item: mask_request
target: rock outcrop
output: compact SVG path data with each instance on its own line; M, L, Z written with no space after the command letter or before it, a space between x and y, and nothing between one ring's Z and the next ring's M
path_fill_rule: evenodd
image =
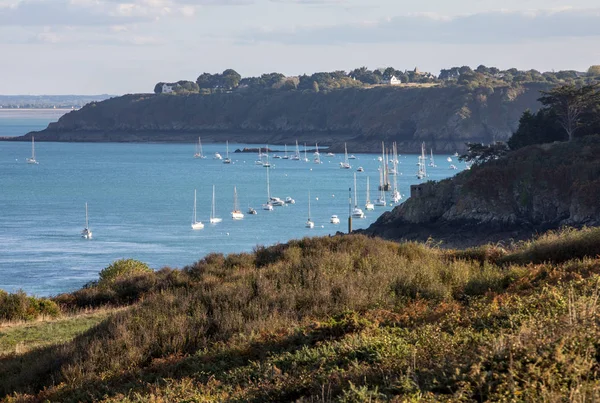
M381 142L398 141L400 152L418 152L423 141L437 153L463 150L465 142L490 142L496 140L507 140L518 125L518 120L525 109L537 110L540 106L537 100L540 91L548 88L546 84L527 84L517 87L506 87L469 89L465 87L405 88L380 87L369 89L346 89L323 93L288 91L241 92L206 95L163 95L145 94L129 95L89 104L81 109L67 114L41 132L31 133L17 140L28 140L33 133L38 141L194 142L200 134L204 141L223 141L265 144L293 144L297 138L301 143L329 145L334 152L343 151L343 143L347 141L350 152L380 152Z
M390 212L384 214L364 232L369 234L391 239L418 240L422 241L432 238L448 246L469 246L509 239L517 240L531 237L534 233L566 226L600 226L600 136L590 136L568 143L560 143L532 146L513 152L501 159L490 162L463 172L452 178L437 182L428 182L413 190L414 195Z

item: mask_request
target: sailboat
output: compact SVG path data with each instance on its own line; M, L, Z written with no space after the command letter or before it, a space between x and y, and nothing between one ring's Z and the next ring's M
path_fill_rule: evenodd
M204 224L201 222L197 221L196 212L196 188L194 191L194 203L193 214L193 218L192 222L191 227L193 230L200 230L204 228Z
M351 167L348 161L348 157L346 143L345 144L345 153L344 162L340 162L340 168L343 169L350 169Z
M352 217L354 218L358 218L362 219L366 217L363 211L358 206L357 190L356 177L356 173L354 173L354 199L355 203L354 208L352 211Z
M289 159L287 151L287 144L285 144L284 147L284 157L283 155L282 159Z
M259 146L258 153L258 158L255 162L256 165L263 165L262 156L261 148Z
M92 239L92 232L89 228L88 217L88 205L86 201L85 205L86 215L85 227L82 231L81 234L82 238L87 239Z
M295 154L292 155L291 159L294 160L300 160L300 154L299 149L298 142L296 139L296 145Z
M228 141L226 141L226 157L223 161L224 164L231 164L231 159L229 157L228 145Z
M402 196L399 191L397 182L397 178L396 174L398 171L398 167L397 148L396 144L394 141L393 148L392 163L395 174L393 178L393 186L391 199L393 203L398 203L401 199L402 201Z
M215 224L220 222L223 220L220 218L216 217L215 198L215 187L213 184L212 200L211 213L210 218L209 220L211 224Z
M366 199L365 208L367 211L372 210L374 210L374 205L370 200L370 190L369 177L367 177L367 182Z
M27 158L26 161L29 164L39 164L35 158L35 151L34 140L34 136L32 136L32 154L31 158Z
M201 143L201 139L199 136L198 140L198 144L196 146L196 153L194 154L194 158L197 158L204 159L207 157L203 155L202 145Z
M269 172L269 170L271 169L267 168L267 202L262 205L262 209L264 210L271 211L274 209L272 204L271 201L270 189Z
M314 154L315 158L314 159L314 163L319 164L321 164L320 155L319 151L318 150L318 143L316 143L315 146L316 146L316 150Z
M385 207L386 205L385 192L383 184L382 176L382 172L381 171L379 172L380 178L380 187L379 185L380 194L379 198L374 202L375 206Z
M309 159L307 157L307 150L306 143L304 143L304 162L309 162Z
M437 167L434 161L434 159L432 149L430 149L430 159L429 166L432 167Z
M425 154L425 144L423 141L422 145L422 149L421 156L417 157L419 158L418 165L419 166L417 176L418 179L422 179L426 177L426 173Z
M311 221L311 216L310 218L311 213L310 206L310 201L311 197L310 194L310 190L308 193L308 218L305 224L305 227L308 228L314 228L315 223Z
M240 220L244 218L244 214L239 210L238 202L237 193L236 187L234 185L234 195L233 210L231 213L232 219L236 220Z
M265 161L263 163L263 167L269 168L271 165L269 161L268 150L268 145L266 145L265 152L264 157L265 155Z

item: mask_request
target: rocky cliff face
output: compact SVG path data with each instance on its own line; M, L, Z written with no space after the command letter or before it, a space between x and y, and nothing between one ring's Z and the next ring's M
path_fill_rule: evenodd
M204 141L235 141L251 143L290 144L297 139L302 142L330 145L333 151L343 150L343 143L347 141L350 152L379 152L381 141L398 141L401 152L417 152L424 140L436 152L452 152L463 148L466 141L486 142L508 139L517 126L520 116L525 109L538 110L539 90L548 89L542 84L530 84L517 88L508 87L469 89L462 87L434 88L399 88L383 87L368 89L347 89L325 93L272 91L274 92L217 94L207 96L195 95L128 95L90 104L79 110L67 114L44 130L35 134L38 141L159 141L192 142L201 134ZM29 140L30 134L19 139Z
M425 240L431 237L450 246L466 246L512 238L517 239L528 238L536 232L566 226L600 225L600 136L591 136L569 143L558 143L528 147L512 153L506 157L463 172L452 178L436 183L431 182L423 185L420 197L412 197L392 211L384 214L364 232L390 239Z

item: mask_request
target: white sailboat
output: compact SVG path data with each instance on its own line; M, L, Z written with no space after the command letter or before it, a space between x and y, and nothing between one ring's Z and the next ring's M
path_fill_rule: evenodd
M263 165L262 156L261 148L259 146L258 153L258 158L255 162L256 165Z
M426 161L425 152L425 144L423 141L422 146L422 150L421 155L417 158L419 158L418 164L419 168L418 167L417 177L418 179L422 179L426 177L427 176L426 171L426 166L425 159Z
M357 190L356 173L354 173L354 199L355 203L354 208L352 211L352 217L354 218L358 218L362 219L366 217L363 211L358 206Z
M343 169L351 169L351 167L348 161L347 147L345 142L345 147L344 162L340 162L340 168Z
M228 145L228 141L226 141L226 157L223 161L224 164L231 164L231 159L229 157Z
M311 221L311 216L310 201L311 197L310 194L310 190L308 193L308 218L305 224L305 227L308 228L314 228L314 224L315 225L313 221Z
M88 216L88 205L86 201L85 205L86 215L85 223L85 227L82 231L81 233L81 237L85 239L92 239L92 232L90 228L89 229Z
M379 172L380 178L380 184L379 186L380 194L379 198L374 202L375 206L384 207L386 206L385 190L384 189L382 177L382 173L381 171Z
M319 164L321 164L320 155L319 151L318 150L318 143L316 143L315 146L316 146L316 150L314 154L315 158L314 159L314 163Z
M213 185L212 198L212 202L210 219L209 220L211 224L215 224L223 221L221 220L223 219L216 217L215 197L215 185Z
M197 222L196 211L196 188L194 191L194 201L193 214L193 218L192 222L191 227L193 230L200 230L204 228L204 224L202 222L198 221Z
M369 178L367 175L367 182L366 199L365 208L367 211L372 210L374 210L374 205L370 200L370 187Z
M393 187L392 192L391 199L393 203L398 203L402 200L402 196L399 190L397 182L397 175L395 174L393 178ZM392 163L394 172L397 173L398 171L397 144L394 141L393 148Z
M306 143L304 143L304 162L309 162L309 159L307 157L307 150Z
M264 167L268 168L272 166L271 165L269 161L268 149L268 145L266 145L264 157L265 157L265 161L263 163L263 167Z
M194 154L194 158L204 159L207 157L203 155L203 151L201 142L201 138L199 136L198 140L198 144L196 146L196 153Z
M285 160L289 159L289 157L287 151L287 144L285 144L284 147L284 157L283 155L282 159L287 159Z
M234 196L233 209L231 213L232 219L235 220L240 220L244 218L244 214L239 210L238 202L237 193L236 187L234 185Z
M265 210L269 211L273 211L274 208L272 202L271 204L270 186L269 173L270 169L268 167L267 169L267 202L262 205L262 209Z
M434 159L432 149L430 149L430 159L429 166L432 167L437 167L437 166L434 161Z
M298 142L296 139L296 145L295 154L292 155L291 159L294 160L300 160L300 154L299 149Z
M32 136L32 154L31 158L27 158L26 161L29 164L39 164L35 157L35 149L34 140L34 136Z

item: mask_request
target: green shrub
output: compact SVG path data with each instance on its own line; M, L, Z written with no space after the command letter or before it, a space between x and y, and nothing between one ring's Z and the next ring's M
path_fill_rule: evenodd
M0 290L0 322L6 321L29 320L33 320L41 316L56 317L60 315L60 309L56 303L48 299L31 297L21 291L11 294Z
M114 281L135 275L153 272L145 263L132 259L122 259L116 261L101 271L99 275L99 286L107 285Z

